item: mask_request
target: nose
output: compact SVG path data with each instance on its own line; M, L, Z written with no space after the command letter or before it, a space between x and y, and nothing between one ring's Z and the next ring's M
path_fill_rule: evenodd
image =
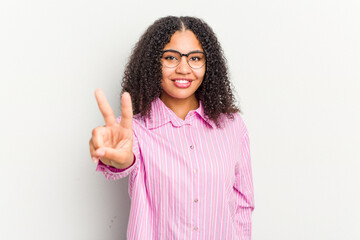
M183 74L187 74L191 72L191 68L188 63L187 61L187 57L186 56L182 56L179 64L176 68L176 72L179 73Z

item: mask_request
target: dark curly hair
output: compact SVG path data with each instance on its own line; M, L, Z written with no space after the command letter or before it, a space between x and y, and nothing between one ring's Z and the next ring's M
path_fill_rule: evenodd
M151 106L151 102L161 95L162 91L161 85L162 75L161 52L166 44L169 43L172 36L176 31L186 30L190 30L194 33L201 44L206 56L206 69L204 78L202 83L195 93L198 100L202 101L205 115L219 127L221 113L225 114L228 118L233 119L233 113L241 111L236 107L231 85L228 76L228 71L222 49L213 31L203 20L192 17L180 17L168 16L157 20L147 29L135 46L129 61L126 67L122 84L123 92L129 92L132 97L134 115L139 113L143 117L150 117Z

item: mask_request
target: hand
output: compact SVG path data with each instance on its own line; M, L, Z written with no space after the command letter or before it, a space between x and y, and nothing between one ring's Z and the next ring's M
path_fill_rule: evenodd
M125 92L122 96L121 111L121 119L120 123L117 123L115 116L111 107L107 101L105 95L101 89L97 89L95 92L96 99L100 110L105 120L105 126L98 127L93 130L89 145L90 145L90 153L94 162L96 162L100 159L104 164L112 166L121 169L131 166L134 160L134 156L132 151L133 143L133 138L132 123L133 113L130 93Z

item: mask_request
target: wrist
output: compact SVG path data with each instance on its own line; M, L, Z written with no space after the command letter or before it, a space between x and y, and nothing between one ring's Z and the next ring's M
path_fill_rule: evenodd
M116 172L117 171L123 171L133 166L135 162L135 157L132 153L132 157L130 161L129 161L125 164L120 164L116 162L112 161L110 161L109 165L107 164L103 164L105 165L111 170Z

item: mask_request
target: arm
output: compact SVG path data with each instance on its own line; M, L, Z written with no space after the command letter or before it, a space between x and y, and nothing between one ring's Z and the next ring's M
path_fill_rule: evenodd
M238 234L242 239L251 240L251 216L254 209L254 202L253 187L251 167L250 157L249 140L248 134L245 125L243 127L241 136L242 136L240 148L240 160L236 162L235 169L235 180L234 189L236 197L236 202L235 221L238 227Z

